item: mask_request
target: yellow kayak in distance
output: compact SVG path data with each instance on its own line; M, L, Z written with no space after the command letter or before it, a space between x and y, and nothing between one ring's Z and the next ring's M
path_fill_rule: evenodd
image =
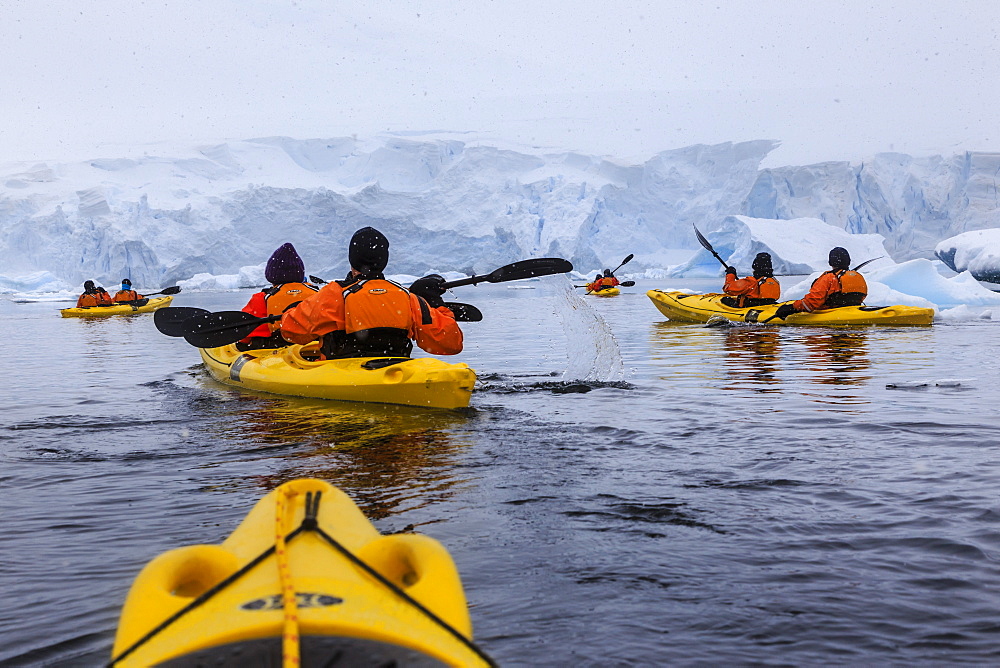
M605 297L610 297L617 296L621 294L620 289L616 287L612 287L610 288L606 288L595 292L587 291L586 294L590 296Z
M782 320L776 318L767 322L768 325L851 326L886 325L891 326L927 326L932 324L935 313L934 309L899 305L889 306L848 306L793 314ZM714 317L721 317L734 322L762 323L776 313L779 304L746 308L733 308L722 303L723 294L693 294L655 289L647 291L647 295L659 311L671 321L695 323L705 323Z
M173 296L162 296L148 299L144 305L117 304L110 306L101 306L85 308L67 308L60 311L62 317L102 317L116 315L130 315L154 312L158 309L169 306L172 301Z
M233 345L210 349L198 349L209 372L214 379L225 384L274 394L335 400L407 405L430 408L456 409L468 407L476 379L476 373L464 363L450 363L434 358L405 358L377 357L322 360L318 358L318 343L293 345L278 349L240 351Z
M168 551L149 562L135 579L122 609L109 666L317 666L336 665L493 666L492 660L473 643L471 622L459 574L448 551L437 541L421 534L380 534L348 496L324 480L300 479L285 483L262 498L222 545L194 545Z

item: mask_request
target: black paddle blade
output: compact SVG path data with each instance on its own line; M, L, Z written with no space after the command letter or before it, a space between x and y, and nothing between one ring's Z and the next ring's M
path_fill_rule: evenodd
M187 331L182 325L188 319L195 316L209 313L209 311L201 308L183 307L169 307L158 310L154 312L154 323L157 329L163 334L173 337L183 337Z
M177 294L181 292L181 286L171 286L160 291L158 294L167 295L172 295Z
M501 267L486 275L478 276L446 282L441 286L446 289L485 282L497 283L568 272L573 268L570 262L561 258L535 258L516 262Z
M627 281L621 282L619 285L622 287L631 287L635 285L635 281L629 280Z
M446 302L444 305L452 311L457 322L478 322L483 320L483 316L480 310L474 305L454 302Z
M308 279L313 283L319 285L325 284L328 282L327 281L323 279L316 276L310 275L309 274Z
M697 227L693 225L694 230L698 241L705 249L710 251L710 252L714 253L714 249L711 245L709 241L701 234Z
M189 344L201 348L214 348L234 343L250 335L259 325L275 321L280 319L280 315L259 318L241 311L225 311L196 315L182 323L185 330L184 337Z

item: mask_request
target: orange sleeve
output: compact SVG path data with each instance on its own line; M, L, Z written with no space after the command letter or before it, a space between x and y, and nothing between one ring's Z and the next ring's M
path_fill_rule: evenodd
M438 355L451 355L460 353L463 349L463 335L451 310L446 307L431 308L424 299L410 293L411 312L413 319L413 330L410 334L420 348L431 354Z
M313 341L330 332L344 330L346 326L343 293L342 287L337 282L330 282L319 291L311 295L294 307L286 311L280 321L280 330L283 338L293 343L304 344Z
M824 273L812 285L809 292L801 299L794 302L793 304L797 311L811 312L822 307L829 296L839 290L839 284L835 276L831 273Z
M750 277L742 279L737 279L732 273L726 273L726 277L724 283L723 290L726 294L735 296L748 295L758 286L756 280Z
M241 310L255 317L265 317L267 314L266 300L264 292L258 292L253 294L248 302ZM271 331L267 324L262 324L256 328L246 337L241 341L246 342L252 337L267 337L271 335Z

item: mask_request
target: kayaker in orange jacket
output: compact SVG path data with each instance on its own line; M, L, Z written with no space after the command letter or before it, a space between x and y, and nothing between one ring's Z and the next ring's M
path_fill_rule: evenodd
M835 247L830 251L829 258L830 270L820 275L813 283L808 293L801 299L788 304L782 304L777 310L774 316L783 319L796 312L810 312L821 309L861 305L867 296L867 284L862 275L856 271L850 269L851 258L847 250L841 247Z
M99 306L110 306L114 303L111 297L103 287L97 286L91 279L84 282L84 292L78 297L77 308L89 308Z
M761 252L756 255L752 263L753 275L739 280L735 267L726 266L726 275L723 291L731 297L725 297L721 300L723 304L736 308L743 308L774 304L780 296L781 288L779 282L773 276L772 260L769 253Z
M436 355L458 354L463 348L463 336L452 312L442 300L444 279L435 274L418 279L408 289L387 280L382 273L388 262L389 242L383 234L373 227L359 229L352 237L349 248L350 273L345 280L332 282L285 313L280 322L281 335L289 342L303 344L319 339L325 359L378 356L409 357L414 340L421 349Z
M114 294L113 301L116 303L131 303L145 298L132 289L131 279L125 278L122 281L121 289Z
M272 285L264 290L254 293L242 311L258 317L281 314L299 303L304 299L318 292L319 287L306 282L304 263L291 243L285 243L271 254L265 268L265 278ZM279 323L260 324L249 336L237 343L237 347L241 350L276 348L287 346L288 342L282 336L279 330Z

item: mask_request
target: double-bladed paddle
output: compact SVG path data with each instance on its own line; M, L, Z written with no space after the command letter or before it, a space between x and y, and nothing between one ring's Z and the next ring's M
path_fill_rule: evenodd
M629 262L634 258L634 254L629 254L614 270L610 272L612 276L623 266ZM634 281L626 281L618 284L625 287L630 287L634 285ZM574 285L574 287L579 288L585 288L589 286L585 285Z
M185 307L159 309L153 317L158 330L169 336L183 336L188 343L200 348L212 348L230 344L244 338L260 325L280 320L281 315L257 317L242 311L209 312L204 310ZM516 262L493 271L489 274L446 282L441 286L445 289L484 282L503 282L572 271L572 263L560 258L538 258ZM457 321L464 322L482 321L482 313L473 305L450 302L444 304L451 309Z

